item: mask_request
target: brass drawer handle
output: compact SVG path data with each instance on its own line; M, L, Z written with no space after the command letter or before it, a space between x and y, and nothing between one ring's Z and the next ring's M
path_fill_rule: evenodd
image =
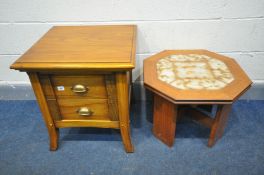
M76 85L74 85L71 89L73 92L78 93L84 93L88 91L88 87L83 86L85 85L78 84Z
M84 116L89 116L93 115L94 112L90 109L86 107L81 107L76 111L79 115Z

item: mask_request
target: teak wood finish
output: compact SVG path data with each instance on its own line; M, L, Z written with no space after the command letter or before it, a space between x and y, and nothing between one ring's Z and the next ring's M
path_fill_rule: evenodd
M150 57L144 60L144 84L146 88L154 92L154 105L153 134L160 140L170 147L173 145L175 136L176 124L177 120L183 116L188 116L211 129L208 142L208 146L211 147L215 144L217 140L221 138L224 132L225 126L228 120L228 115L231 109L232 103L242 95L245 91L249 89L252 83L246 74L235 61L231 58L205 50L166 50ZM216 90L190 90L192 89L184 90L175 88L168 84L161 81L157 78L157 73L156 64L160 59L173 54L203 54L223 61L228 67L234 77L234 80L224 88ZM200 105L217 105L217 111L215 117L213 118L195 108Z
M14 69L27 72L29 76L34 92L36 96L47 127L50 139L50 150L56 150L58 146L59 132L59 128L72 127L92 127L120 129L123 142L126 152L133 152L134 150L130 136L129 113L131 77L131 72L135 65L136 26L132 25L110 25L108 26L60 26L51 28L47 33L10 67Z
M70 70L100 70L104 71L109 69L114 70L125 70L129 71L135 67L135 48L136 26L126 25L112 25L107 26L59 26L51 28L46 34L13 64L12 64L10 68L28 71L33 70L43 71L72 69Z
M180 104L187 101L192 104L208 103L212 102L215 103L232 103L234 99L237 99L245 90L245 89L249 88L252 82L247 75L237 63L234 59L221 55L205 50L168 50L161 52L150 57L144 60L144 84L155 91L162 94L173 101L173 103L177 103ZM157 72L156 64L158 60L164 57L168 56L173 54L203 54L220 60L224 62L229 68L232 74L233 74L234 80L224 88L217 90L193 90L191 89L187 90L183 90L177 89L159 80L154 72Z
M154 110L153 129L153 134L162 141L169 146L173 146L175 133L176 127L177 115L178 117L177 110L177 104L176 106L172 103L166 100L160 96L155 94L154 97Z

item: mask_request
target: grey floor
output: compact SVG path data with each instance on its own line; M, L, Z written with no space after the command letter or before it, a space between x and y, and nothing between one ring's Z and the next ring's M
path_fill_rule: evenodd
M246 174L259 175L264 174L264 101L251 101L239 100L233 106L225 133L222 139L211 149L206 146L209 130L189 120L185 120L178 123L177 127L175 144L171 149L153 137L151 132L152 124L152 107L151 103L139 103L133 104L131 115L132 137L133 143L135 147L135 153L131 154L126 154L123 148L119 131L108 129L77 128L71 129L62 129L60 137L60 148L55 152L48 151L48 140L47 131L42 120L38 107L35 101L0 101L0 174L41 174L45 175L50 174L64 174L62 175L87 174L93 175L102 174L111 174L115 175L120 174L152 175L159 174L193 174L197 175L212 174L216 175L220 174L241 175Z

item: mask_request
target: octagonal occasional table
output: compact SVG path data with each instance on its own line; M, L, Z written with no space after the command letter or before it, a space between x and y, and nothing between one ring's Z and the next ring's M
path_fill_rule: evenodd
M236 62L234 59L205 50L166 50L144 60L144 84L146 88L154 92L154 106L153 133L156 137L167 145L172 146L174 142L176 125L177 118L186 115L190 116L197 121L210 128L210 134L207 146L212 147L218 139L222 137L231 107L232 103L237 99L251 86L252 82L246 74ZM196 109L197 105L216 105L217 109L214 117L210 117L208 114Z

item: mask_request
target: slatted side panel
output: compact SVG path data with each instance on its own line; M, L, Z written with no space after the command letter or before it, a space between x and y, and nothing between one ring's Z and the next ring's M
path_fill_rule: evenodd
M110 119L113 121L117 121L119 120L118 113L118 108L117 97L116 82L114 74L108 74L110 75L105 75L105 81L107 93L108 99L109 115Z
M40 82L45 95L50 112L54 120L61 120L61 116L58 104L53 88L51 80L49 75L40 75Z

